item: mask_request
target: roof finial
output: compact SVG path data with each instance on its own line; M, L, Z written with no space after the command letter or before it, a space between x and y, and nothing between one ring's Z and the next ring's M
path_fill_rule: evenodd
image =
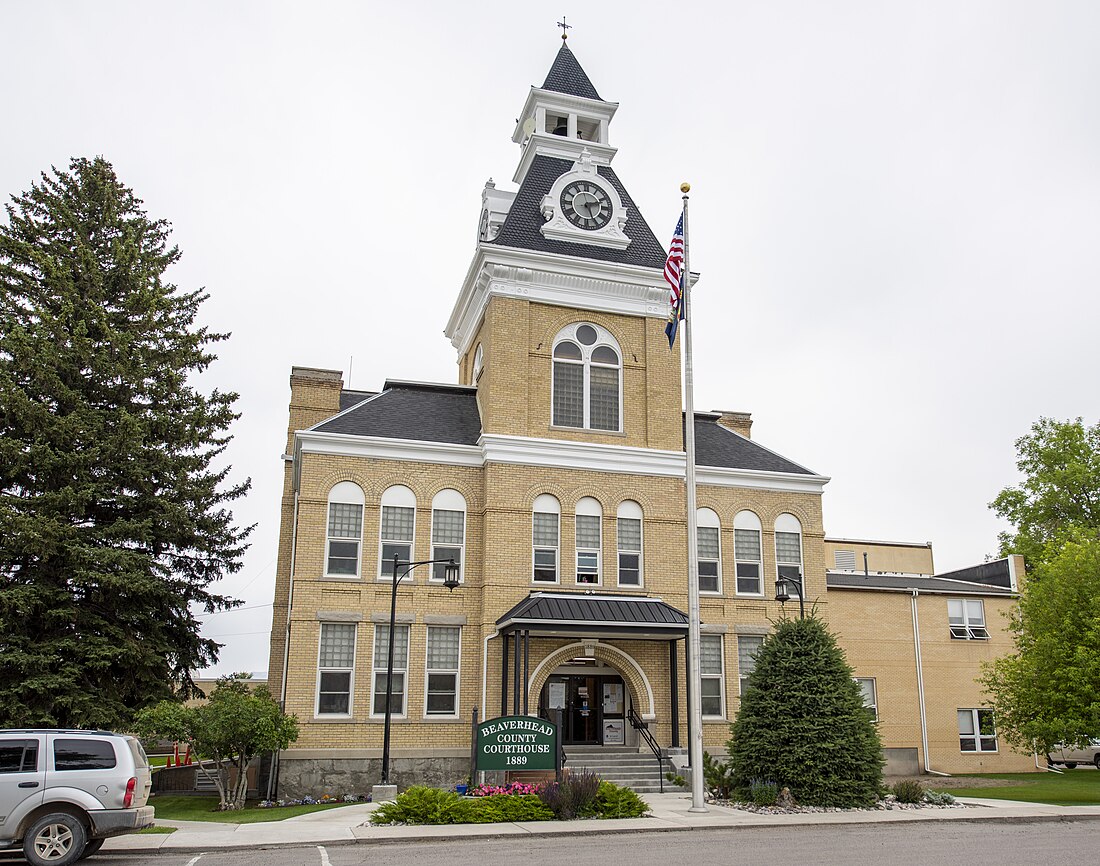
M566 16L563 15L562 21L558 22L556 26L561 27L563 32L561 37L564 42L568 38L567 31L568 29L572 29L572 25L568 25L566 22Z

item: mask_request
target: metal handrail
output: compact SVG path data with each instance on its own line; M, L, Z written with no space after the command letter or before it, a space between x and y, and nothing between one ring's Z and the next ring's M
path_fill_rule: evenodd
M664 777L664 762L659 745L648 729L648 724L638 715L632 705L628 712L628 718L633 728L637 730L651 750L658 762L658 776L661 793L664 793L663 785Z

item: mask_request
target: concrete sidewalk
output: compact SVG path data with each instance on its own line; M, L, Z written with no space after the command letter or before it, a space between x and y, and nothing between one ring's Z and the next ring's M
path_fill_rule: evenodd
M549 836L663 831L668 832L729 828L962 821L1039 821L1100 820L1100 806L1058 806L989 799L959 798L971 808L832 812L766 815L713 805L703 814L690 813L690 797L681 793L642 795L652 809L647 818L557 822L534 822L464 825L376 827L369 824L369 816L375 805L352 805L273 822L237 825L211 822L157 821L161 825L177 827L176 833L161 835L136 834L107 839L103 850L118 853L148 854L160 851L184 853L299 845L380 844L471 837Z

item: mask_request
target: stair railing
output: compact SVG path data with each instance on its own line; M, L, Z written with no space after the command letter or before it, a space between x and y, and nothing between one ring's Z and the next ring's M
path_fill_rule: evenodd
M642 739L649 747L658 763L658 777L661 793L664 793L663 785L664 777L664 761L661 748L648 728L648 723L642 719L632 705L628 713L628 718L633 728L638 731Z

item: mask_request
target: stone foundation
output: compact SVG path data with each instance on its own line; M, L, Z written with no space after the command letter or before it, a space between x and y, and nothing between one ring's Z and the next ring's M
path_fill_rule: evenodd
M280 762L278 798L294 799L309 795L316 797L326 794L337 796L348 794L367 795L381 780L381 758L298 758L284 754ZM449 789L457 783L464 782L469 774L469 758L424 756L420 757L396 757L391 759L390 782L403 791L414 784Z

